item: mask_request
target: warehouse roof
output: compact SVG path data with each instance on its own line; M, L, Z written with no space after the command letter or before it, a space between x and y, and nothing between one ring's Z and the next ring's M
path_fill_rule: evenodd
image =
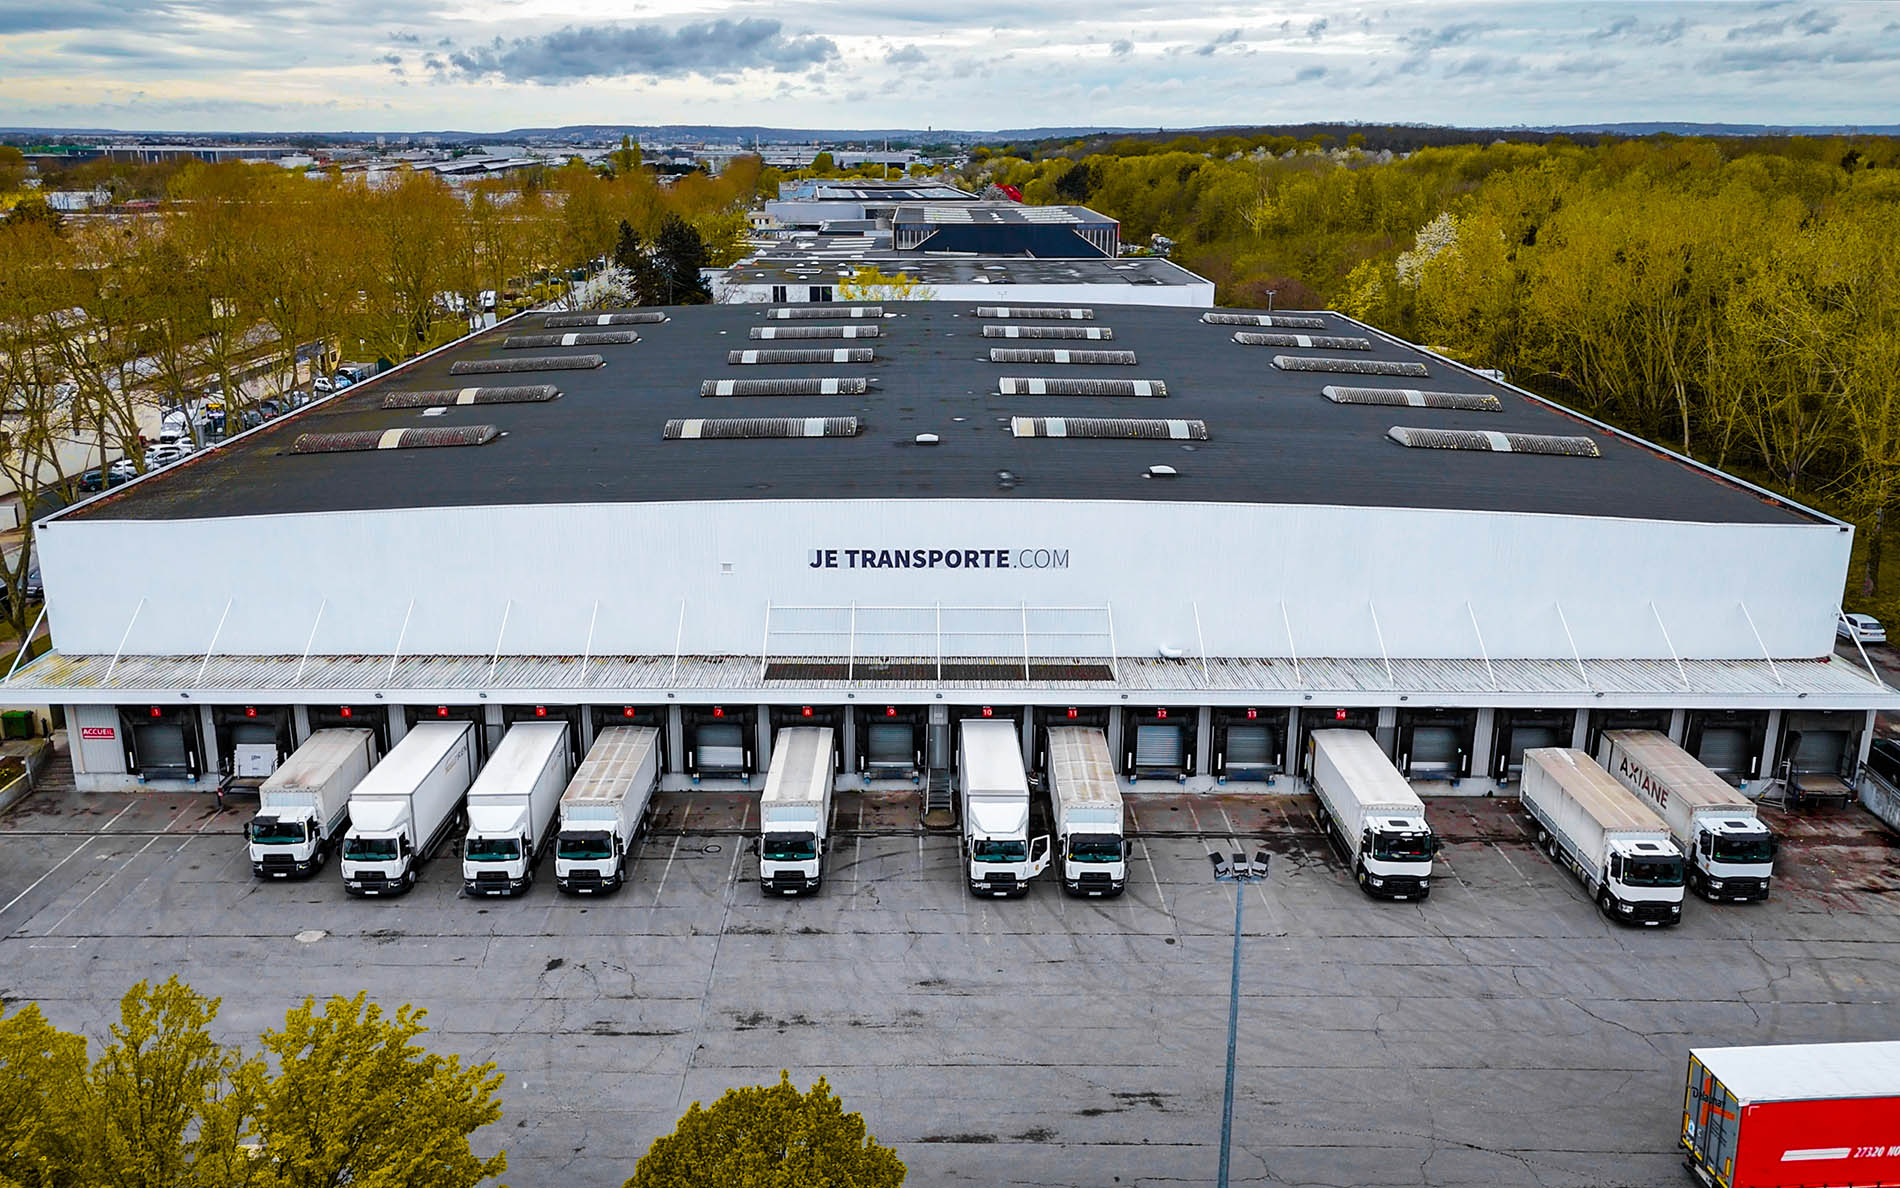
M524 316L318 403L65 513L87 519L173 519L428 506L768 499L1019 498L1381 506L1697 521L1787 523L1812 516L1335 314L1296 315L1294 327L1215 324L1193 309L1105 304L1085 318L982 317L968 302L888 303L881 318L772 317L819 308L730 305L668 309L665 323L599 327L606 337L639 341L560 345L506 348L509 336L575 334L537 314ZM559 398L385 408L392 393L552 384ZM1342 402L1326 388L1385 388L1397 400L1437 392L1496 397L1498 410ZM701 395L705 381L836 378L839 395ZM719 418L774 418L854 434L728 439L700 422ZM1413 446L1429 440L1418 428L1490 431L1465 436L1492 448L1407 448L1387 431L1410 425ZM1600 457L1515 452L1544 437L1591 437ZM599 367L469 374L547 356L598 356ZM462 448L376 448L293 454L302 434L321 444L413 445L448 439ZM1108 380L1127 395L1047 395L1051 380ZM1007 328L1111 331L1112 339L1001 337ZM785 328L874 327L876 338L791 338ZM823 363L745 362L741 351L820 351ZM1156 438L1082 439L1091 432L1125 433L1132 418ZM1096 350L1134 364L1057 362ZM1302 369L1368 365L1400 376ZM389 431L463 429L461 434L393 434ZM1242 346L1236 333L1272 340Z
M874 267L890 275L901 273L927 285L989 284L1171 286L1210 285L1208 281L1167 260L1151 256L1125 259L973 255L938 255L890 249L890 232L874 235L884 245L879 250L864 236L826 236L774 245L726 270L726 284L781 284L802 285L838 283L862 267Z

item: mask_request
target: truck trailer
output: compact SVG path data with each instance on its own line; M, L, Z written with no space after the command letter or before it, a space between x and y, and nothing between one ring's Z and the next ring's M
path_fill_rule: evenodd
M1653 926L1680 923L1684 881L1682 857L1662 819L1582 751L1569 748L1534 748L1525 750L1520 798L1537 825L1537 842L1555 860L1571 869L1606 916L1619 921Z
M1679 1141L1692 1174L1709 1188L1784 1188L1825 1185L1829 1188L1882 1188L1900 1183L1900 1143L1895 1142L1900 1113L1900 1041L1694 1048L1689 1058Z
M442 721L416 724L356 788L350 799L351 824L343 842L341 869L345 888L353 896L401 894L415 886L420 863L454 830L477 764L473 723Z
M1124 839L1124 805L1107 740L1100 728L1052 727L1047 730L1050 801L1064 890L1069 894L1108 897L1120 895L1126 887L1128 844Z
M1312 786L1320 805L1321 823L1350 865L1355 879L1368 895L1399 900L1429 898L1433 858L1439 846L1426 820L1423 803L1370 734L1362 730L1315 730L1308 742Z
M958 749L958 779L962 825L961 842L971 894L1010 897L1027 895L1029 881L1049 867L1049 836L1028 837L1030 798L1019 738L1014 724L1004 720L973 719L960 722Z
M254 875L260 878L286 878L311 874L323 865L335 843L349 824L349 796L375 763L375 735L368 729L329 729L315 732L264 783L259 790L259 809L250 825L248 851Z
M641 828L658 781L661 735L655 728L618 726L601 730L560 799L555 861L556 885L563 891L585 894L612 891L622 885L631 847Z
M1755 804L1661 732L1650 730L1606 730L1599 744L1598 763L1660 815L1685 855L1687 886L1710 899L1763 900L1768 897L1777 842L1758 815Z
M555 722L525 722L512 725L469 790L467 802L468 829L463 852L464 891L471 895L513 895L531 887L534 867L553 837L556 812L572 770L567 724Z
M828 727L788 727L777 731L760 807L759 869L762 893L793 895L817 891L821 886L833 791L833 730Z

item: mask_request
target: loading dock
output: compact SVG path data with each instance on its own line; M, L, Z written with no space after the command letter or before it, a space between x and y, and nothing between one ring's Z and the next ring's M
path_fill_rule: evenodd
M584 753L584 741L581 726L583 715L582 707L575 705L541 705L509 705L502 707L503 730L517 723L546 722L564 723L567 727L570 768L577 766Z
M1131 781L1146 778L1183 779L1194 772L1197 741L1197 714L1191 709L1176 707L1132 707L1124 711L1122 736L1122 771Z
M1730 783L1741 784L1760 775L1768 724L1768 712L1762 711L1689 710L1687 714L1682 746L1700 762Z
M856 749L856 769L866 780L887 779L919 780L926 764L926 730L929 706L884 705L880 706L860 706L853 709Z
M120 736L125 744L127 771L143 780L158 779L197 780L205 771L198 707L122 707Z
M1489 771L1492 778L1500 782L1515 782L1521 779L1524 749L1570 746L1575 726L1576 710L1514 709L1495 710L1492 756Z
M292 711L289 706L212 706L214 754L217 770L221 775L239 780L253 781L267 778L295 747L292 728Z
M1591 755L1597 754L1602 734L1607 730L1652 730L1674 737L1670 730L1674 712L1668 709L1611 709L1590 711L1584 749Z
M1269 781L1286 770L1286 750L1289 710L1285 708L1238 708L1220 707L1212 711L1211 772L1222 781Z
M1107 706L1038 706L1031 709L1031 718L1034 728L1031 774L1048 772L1048 729L1060 727L1096 728L1103 731L1106 737L1113 739L1115 735L1111 726L1114 710Z
M1800 711L1786 715L1779 773L1799 800L1848 802L1852 795L1851 784L1859 762L1861 737L1869 715L1853 711Z
M595 705L587 707L587 717L590 729L588 745L606 729L619 726L652 728L660 731L662 739L669 737L669 710L665 705ZM658 747L656 758L662 773L674 770L671 745Z
M477 752L476 759L478 767L486 762L489 746L485 707L481 705L468 705L439 704L422 706L404 706L405 731L421 722L432 721L464 721L472 723L475 727L473 733Z
M306 713L310 731L346 728L371 729L376 735L375 754L387 753L390 746L388 707L380 705L310 705Z
M757 710L751 705L685 706L682 711L686 769L696 780L703 777L734 777L747 780L757 769Z
M1398 727L1395 764L1409 780L1456 780L1470 775L1477 714L1476 709L1400 708L1397 714Z
M1314 709L1303 708L1298 716L1297 737L1297 761L1302 778L1311 779L1309 739L1312 733L1322 729L1340 729L1361 730L1378 737L1379 708L1373 707L1326 707Z
M768 722L772 736L775 740L782 729L800 727L812 727L827 728L831 730L832 765L834 773L843 772L845 724L850 712L844 707L809 704L785 706L773 706L769 708Z

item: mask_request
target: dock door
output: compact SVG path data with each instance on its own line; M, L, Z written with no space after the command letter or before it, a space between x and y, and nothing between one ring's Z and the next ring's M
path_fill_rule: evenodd
M1048 773L1048 731L1058 726L1101 729L1108 737L1110 719L1114 711L1110 706L1079 706L1051 707L1045 706L1032 708L1032 718L1035 730L1032 769L1031 774Z
M815 705L793 705L789 706L771 706L769 712L769 723L775 747L779 732L787 728L802 727L828 728L831 732L833 774L843 771L844 722L847 712L843 707Z
M1285 771L1288 713L1286 708L1221 708L1213 709L1212 738L1212 772L1223 781L1265 781Z
M1170 707L1129 708L1124 713L1122 737L1123 773L1131 778L1155 778L1180 779L1193 772L1197 730L1196 713L1192 708Z
M266 779L294 749L290 708L286 706L213 706L214 750L220 772L242 780Z
M404 709L406 725L411 728L422 722L433 721L465 721L474 724L473 735L477 750L476 761L477 770L486 763L489 748L484 705L434 705L430 706L408 706Z
M311 733L327 729L357 728L373 730L376 740L375 755L386 754L389 749L388 715L386 706L321 706L313 705L306 708Z
M601 732L611 727L641 727L657 729L664 741L668 733L668 711L666 706L640 705L595 705L587 708L591 718L592 738L598 739ZM672 771L670 764L670 747L663 744L658 749L657 756L660 772Z
M1402 708L1398 712L1397 754L1395 764L1409 780L1453 780L1470 776L1476 712L1470 709Z
M198 719L198 707L167 707L151 706L127 708L120 711L121 737L126 741L127 770L145 779L196 779L205 771Z
M707 776L748 778L756 769L756 707L750 705L685 707L682 712L687 771L695 777Z
M1594 758L1597 754L1602 734L1609 730L1650 730L1669 735L1673 711L1666 709L1616 709L1590 711L1584 750Z
M1499 782L1515 782L1522 778L1523 752L1529 748L1570 747L1575 721L1575 710L1501 709L1496 712L1490 775Z
M1687 712L1683 747L1705 766L1731 783L1739 784L1759 776L1766 737L1768 714L1764 711L1732 711L1692 710Z
M926 766L925 748L928 706L883 705L854 707L858 772L868 780L883 779L918 780Z
M1378 707L1322 707L1318 708L1302 708L1299 718L1296 758L1302 778L1311 778L1308 740L1314 731L1326 729L1340 729L1361 730L1378 739Z
M581 732L582 709L578 706L550 705L509 705L502 708L504 738L508 728L518 723L553 722L566 724L570 768L577 767L584 754Z

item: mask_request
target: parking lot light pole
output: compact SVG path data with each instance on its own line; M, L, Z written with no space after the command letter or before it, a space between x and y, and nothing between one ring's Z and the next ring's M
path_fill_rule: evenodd
M1217 1188L1228 1188L1234 1096L1244 892L1247 885L1264 882L1268 876L1271 855L1264 851L1256 851L1250 863L1242 853L1234 853L1230 862L1218 853L1209 852L1208 856L1217 882L1232 882L1236 888L1235 922L1230 985L1230 1005L1227 1036L1226 1063Z

